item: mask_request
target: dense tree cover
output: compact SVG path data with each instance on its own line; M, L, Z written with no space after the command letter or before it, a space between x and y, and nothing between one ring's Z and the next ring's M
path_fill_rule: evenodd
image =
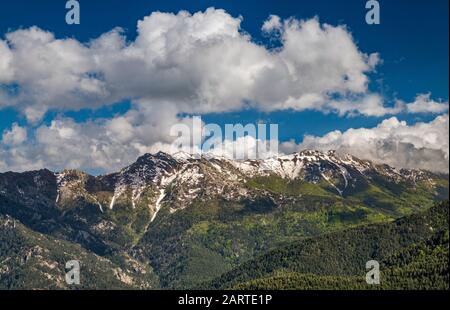
M434 200L444 197L442 193L438 195L428 189L428 184L419 181L414 185L385 180L377 178L370 183L361 179L357 187L348 190L340 197L328 182L312 183L299 180L289 180L274 176L253 178L246 186L253 189L269 192L276 201L276 206L271 200L239 201L216 200L203 197L194 202L190 207L171 215L165 207L159 212L158 217L143 236L137 246L144 259L148 259L159 275L163 287L172 288L184 288L195 287L201 283L218 276L242 264L256 256L277 248L284 244L310 237L372 223L386 222L402 216L423 210L432 205ZM443 180L440 189L449 185Z
M311 183L299 180L289 180L274 176L254 178L243 189L255 190L262 195L245 199L224 199L208 197L207 193L185 208L171 214L169 204L164 204L155 220L150 223L149 204L158 193L151 187L142 194L143 200L134 208L126 198L117 200L113 210L104 207L103 213L91 196L56 202L55 176L47 170L22 174L0 174L0 216L7 215L18 222L19 230L1 229L0 237L0 286L4 288L46 288L55 287L45 278L59 279L63 273L63 262L80 256L87 260L89 285L83 288L141 287L141 286L184 289L201 286L210 288L259 286L268 281L277 288L355 287L365 270L365 262L370 259L378 259L392 271L390 277L401 287L420 287L413 278L440 284L444 272L442 261L445 257L445 244L437 246L430 253L428 243L449 223L444 219L445 208L437 208L392 222L399 217L422 211L438 199L448 196L448 180L435 179L436 189L430 190L428 183L419 181L415 184L400 183L381 178L363 179L354 187L349 186L341 197L328 182ZM91 177L87 182L88 188L105 207L112 199L112 189L102 187ZM58 267L50 268L40 265L33 255L24 263L21 258L35 247L39 247L37 254ZM111 271L119 268L130 271L134 284L125 284ZM148 269L146 275L135 274L129 261L132 256ZM98 232L97 227L106 221L112 228ZM387 258L399 255L392 264ZM404 273L409 282L401 285ZM169 198L172 194L170 188L165 192ZM110 270L102 274L101 269Z
M364 288L365 263L372 258L381 262L385 279L381 288L399 289L404 288L448 288L448 219L449 213L447 201L420 213L405 217L390 223L373 224L310 238L281 247L249 261L203 286L207 288L278 288L292 289L309 288ZM320 282L324 281L323 287Z
M172 214L163 208L136 247L144 259L148 258L160 277L162 285L171 288L181 288L192 287L204 281L214 278L254 257L286 243L305 238L360 225L391 220L392 218L374 209L368 208L360 204L347 202L335 197L305 196L301 200L289 203L271 210L262 207L258 208L246 202L233 202L222 200L197 201L193 206Z
M444 239L440 236L407 248L384 260L381 265L381 278L380 285L368 285L365 281L365 275L353 276L347 276L331 275L327 276L311 274L304 274L296 272L280 271L273 272L270 276L239 283L230 288L237 290L306 290L323 289L327 290L370 289L388 289L392 290L405 289L449 289L448 250L449 252L448 233L447 229L447 239Z

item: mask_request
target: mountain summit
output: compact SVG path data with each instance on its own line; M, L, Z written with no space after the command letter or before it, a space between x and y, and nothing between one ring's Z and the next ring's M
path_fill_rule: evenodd
M46 248L52 254L56 245L65 242L81 246L82 251L74 251L92 262L92 273L105 263L94 263L93 254L108 260L107 265L114 270L115 286L139 287L188 288L210 280L254 257L285 243L358 226L391 221L426 209L438 201L448 199L448 176L420 170L397 169L345 154L308 150L297 153L261 160L232 160L220 157L194 156L184 153L170 155L162 152L142 155L137 161L117 172L106 175L94 176L75 170L66 170L56 173L46 170L16 173L11 172L0 174L0 213L10 228L11 220L16 221L21 234L32 235L31 244L38 243L40 248L37 255L43 259ZM47 264L63 264L47 257ZM42 238L49 238L49 244L42 244ZM32 267L48 274L44 267Z

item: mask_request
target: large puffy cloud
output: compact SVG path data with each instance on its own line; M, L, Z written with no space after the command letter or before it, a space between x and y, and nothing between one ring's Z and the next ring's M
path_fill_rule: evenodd
M167 134L174 123L189 123L190 118L179 118L184 113L201 113L241 110L249 106L266 111L292 109L300 111L308 109L347 115L379 116L403 112L416 113L428 112L439 113L448 109L448 103L434 102L429 95L419 95L413 103L398 101L394 107L386 107L382 96L368 92L369 73L373 71L379 60L378 54L366 54L360 51L346 27L321 24L317 18L301 21L294 19L283 20L277 16L272 16L262 25L262 31L281 43L277 49L271 49L255 43L241 28L242 17L234 18L223 10L210 9L193 14L183 11L176 14L155 12L137 23L138 35L134 41L128 41L122 29L116 28L86 43L66 38L57 38L51 33L35 27L9 32L0 41L0 107L11 106L26 115L33 127L28 129L15 125L3 133L0 149L0 171L9 170L21 171L46 167L56 170L64 168L78 168L99 171L113 171L129 163L144 152L171 151L171 137ZM79 123L67 118L56 118L48 125L39 125L39 121L48 109L63 111L102 107L123 100L131 100L133 108L122 116ZM402 141L415 150L443 152L442 150ZM229 155L230 145L242 148L244 140L233 143L224 141L224 153ZM309 138L313 147L319 138L306 137L305 145ZM440 168L419 162L417 167ZM349 150L364 154L354 144ZM330 142L330 149L340 145ZM379 156L371 155L373 159L384 159ZM409 127L400 123L399 128ZM379 141L391 141L380 137ZM291 149L299 147L292 143ZM405 165L402 161L393 164ZM339 134L346 137L348 132Z
M68 118L55 119L48 125L43 125L37 128L33 142L26 142L24 128L14 125L11 129L4 132L2 143L0 143L0 171L10 170L21 171L46 167L56 171L66 168L82 169L98 173L115 171L134 161L139 156L147 152L154 153L160 151L175 153L174 137L169 134L171 126L183 124L192 129L192 118L179 118L165 110L150 109L145 105L141 105L121 116L107 119L77 123ZM321 137L305 136L302 143L288 142L280 143L278 155L291 153L304 149L335 150L342 153L349 153L361 158L381 163L386 163L399 168L416 168L448 173L449 167L449 115L442 115L427 123L418 123L411 125L394 117L385 120L373 128L350 129L344 132L333 131ZM260 157L261 153L255 154L259 142L253 137L238 138L237 141L221 140L211 154L233 158L238 153L251 158ZM192 150L188 148L190 144L186 142L184 152L199 152L197 145ZM265 157L275 155L271 151L261 154Z
M90 120L80 123L66 117L59 117L51 121L48 125L44 124L33 130L33 135L28 142L26 129L15 124L9 129L4 131L0 145L0 171L22 171L48 168L57 171L67 168L72 169L81 169L99 173L115 171L135 161L137 157L145 153L154 153L160 151L170 152L174 137L170 135L170 128L176 124L184 124L191 128L193 120L189 117L177 117L173 106L167 104L165 109L160 109L142 102L123 115L117 116L110 119L102 119Z
M368 129L364 128L350 129L344 132L336 130L321 137L305 136L303 142L299 145L289 141L281 146L287 152L303 149L336 150L340 152L352 154L361 158L367 159L401 168L416 168L448 173L449 169L449 115L442 115L427 123L422 122L411 125L394 117L382 121L377 127Z
M77 109L81 107L92 107L90 101L94 101L98 97L103 97L105 92L103 82L94 76L94 62L92 58L90 49L73 39L58 40L52 34L35 27L27 29L17 30L6 35L7 51L10 55L9 64L10 69L9 80L13 87L17 86L17 91L12 92L8 97L8 103L26 114L29 120L34 121L39 120L49 108L57 108L63 110ZM11 85L6 84L6 89Z
M145 153L154 153L162 151L172 154L181 151L196 154L202 153L201 144L206 139L203 132L205 124L199 118L196 122L192 117L178 117L172 112L175 108L168 105L166 109L157 109L145 103L141 103L125 114L108 119L89 120L80 124L69 118L57 118L47 125L42 125L35 129L32 141L27 141L27 133L25 129L14 123L12 128L4 131L0 146L0 171L23 171L47 168L56 171L64 169L81 169L96 173L104 173L116 171L135 161L137 157ZM260 144L258 154L256 153L259 141L254 137L239 137L236 141L222 140L223 136L213 141L215 148L207 153L217 156L247 158L255 158L261 155L265 157L274 155L266 144ZM178 131L170 129L179 128L188 128L181 140L183 145L180 150L176 142ZM194 136L199 137L198 144L193 144L195 140Z
M94 108L128 99L152 103L169 102L177 108L177 112L201 113L237 110L250 106L267 111L290 109L301 110L311 109L348 115L359 114L371 116L378 116L406 111L413 113L430 112L436 113L445 110L445 105L432 101L428 95L419 95L415 104L408 104L398 101L395 107L385 107L383 97L368 92L368 73L372 72L379 61L378 53L366 54L360 51L346 27L321 24L317 18L306 20L286 19L271 15L261 29L280 42L280 48L271 49L253 42L251 37L240 28L242 17L234 18L223 10L210 8L205 11L192 14L182 11L177 14L156 12L139 21L137 27L138 35L134 41L127 41L122 29L116 28L85 44L74 39L58 39L51 33L35 27L9 32L0 43L0 106L12 105L25 114L30 121L37 122L48 109L67 110L77 110L83 108Z
M320 24L317 18L301 21L290 19L284 21L273 15L263 26L264 32L277 28L281 48L272 50L253 42L251 37L240 29L242 17L234 18L223 10L210 8L205 11L192 14L182 11L177 14L155 12L138 22L138 35L134 41L129 43L119 27L87 43L82 43L74 39L58 39L51 33L35 27L14 31L6 34L5 41L0 40L0 82L5 88L18 86L14 92L3 92L3 104L13 105L26 114L30 121L37 122L48 109L75 110L82 108L94 108L126 99L143 100L150 102L171 102L179 112L193 112L198 113L237 110L249 105L268 111L291 108L298 110L310 109L325 110L336 110L327 105L328 99L338 94L342 97L358 94L362 97L367 90L368 79L367 74L373 70L378 61L378 54L367 55L359 50L346 27ZM364 100L361 100L359 112L364 113Z

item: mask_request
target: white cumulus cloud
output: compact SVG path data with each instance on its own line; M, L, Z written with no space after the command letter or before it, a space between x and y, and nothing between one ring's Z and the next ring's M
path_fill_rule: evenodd
M421 94L417 95L414 101L410 103L406 103L400 100L398 100L396 105L398 109L402 110L407 113L424 113L441 114L447 112L449 108L449 104L447 100L447 102L438 102L431 99L431 94L430 93L426 94Z
M281 19L279 16L275 15L270 15L268 19L264 22L262 27L262 31L267 32L276 31L280 31L282 28L282 24Z
M11 129L12 130L5 130L2 136L2 143L3 143L7 145L17 145L22 143L26 141L27 139L27 132L26 128L20 126L16 123L14 123Z
M144 153L170 150L172 139L168 133L172 125L178 123L189 123L190 118L178 116L215 112L238 111L249 107L268 112L280 110L314 110L346 116L361 115L378 117L400 113L442 113L448 110L448 102L442 103L434 101L429 94L418 95L414 102L408 103L398 100L394 107L386 106L383 97L368 90L369 76L381 60L377 53L368 54L359 49L350 31L345 26L320 23L318 18L299 20L292 18L284 20L273 14L262 24L262 31L274 40L279 40L279 47L272 49L257 43L241 26L243 17L234 17L221 9L210 9L192 14L182 10L178 14L155 12L137 22L137 38L129 40L122 28L115 28L88 42L81 42L72 38L58 38L51 32L35 27L7 32L0 40L0 114L3 107L12 107L27 117L28 123L24 128L16 124L4 132L0 146L0 171L9 170L21 171L46 167L51 169L76 168L106 172L116 170L128 164ZM392 118L371 129L355 129L344 132L333 132L323 137L307 137L301 146L291 143L282 144L287 151L302 147L342 149L359 156L386 162L398 166L443 170L448 169L448 132L448 116L444 115L429 123L420 123L411 126ZM76 111L84 108L95 109L124 100L130 101L133 107L123 115L104 119L96 119L79 123L67 117L57 117L48 124L42 124L41 120L48 110L63 111ZM229 155L231 146L241 149L248 141L240 140L235 143L224 140L224 153Z
M241 29L242 17L233 17L224 10L210 8L205 11L192 14L182 10L178 14L155 12L137 22L137 38L129 42L120 28L114 29L86 43L70 38L57 38L50 32L34 27L8 32L0 43L0 82L5 88L18 86L18 91L1 94L9 97L1 102L15 107L26 115L30 121L37 122L48 109L65 110L77 110L83 108L95 108L127 99L151 102L170 102L180 112L206 113L237 110L250 106L269 111L284 109L302 110L306 109L331 110L326 104L332 95L339 94L342 98L352 94L362 95L367 91L368 75L378 62L378 54L366 54L360 51L346 27L321 24L317 18L306 20L287 19L283 21L277 16L272 15L263 25L263 30L278 29L280 33L276 38L281 40L281 47L274 51L254 42L249 34Z
M289 152L304 149L335 150L345 153L349 153L361 158L372 160L376 162L389 164L395 167L422 169L447 173L449 169L449 115L441 115L428 123L420 122L410 126L405 121L399 121L395 116L381 122L377 127L367 128L349 129L343 132L337 130L320 137L306 135L302 143L298 145L292 142L283 143L282 149Z

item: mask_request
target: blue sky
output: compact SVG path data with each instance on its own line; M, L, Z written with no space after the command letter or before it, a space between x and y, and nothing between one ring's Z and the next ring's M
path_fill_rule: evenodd
M85 43L118 26L124 28L127 40L132 41L137 37L136 22L155 11L178 13L181 9L193 13L210 7L221 8L234 17L242 16L241 29L250 34L254 42L270 47L271 43L261 30L262 23L272 14L284 18L309 19L317 15L321 23L346 26L359 50L367 54L378 53L382 61L374 71L368 73L370 90L383 96L386 106L392 106L397 99L412 103L417 95L431 93L431 98L439 102L448 100L448 0L425 1L411 0L379 1L381 6L381 25L369 25L365 23L365 0L334 1L330 0L300 1L237 0L215 1L198 0L194 1L154 1L144 0L122 1L81 0L81 24L69 26L65 22L65 1L42 0L38 1L3 1L0 5L0 40L6 33L35 26L54 33L57 39L72 38ZM289 109L280 111L263 112L257 109L246 109L232 112L206 113L202 120L220 124L237 122L246 123L264 121L280 124L280 141L293 139L300 143L304 134L320 136L337 129L343 131L352 128L373 128L388 116L340 116L335 113L325 113L321 111L294 111ZM57 111L50 109L38 123L29 124L20 108L6 107L0 110L0 133L11 128L13 123L32 128L49 123L57 117L66 116L80 123L90 119L108 118L126 113L132 105L127 101L119 101L113 105L92 109L67 108ZM432 113L396 113L396 117L412 125L417 122L431 122L437 115Z

